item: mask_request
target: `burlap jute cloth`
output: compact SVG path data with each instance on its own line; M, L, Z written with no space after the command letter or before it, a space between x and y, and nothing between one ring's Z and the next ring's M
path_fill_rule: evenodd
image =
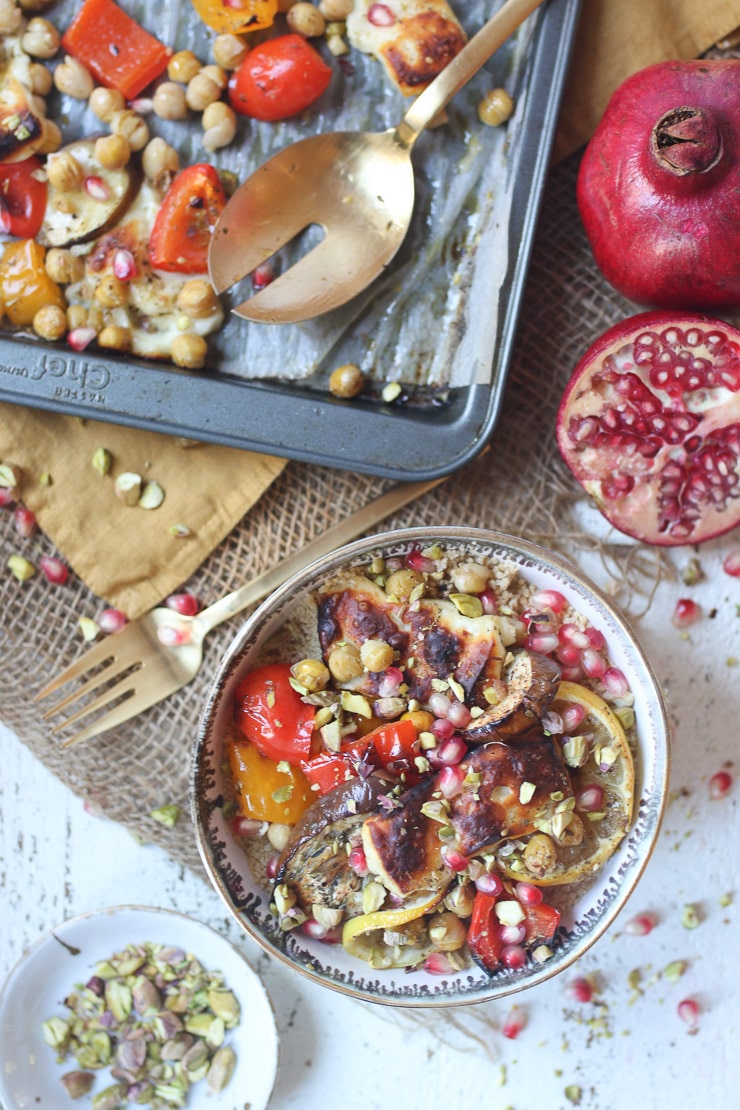
M568 376L585 349L606 327L636 310L605 283L595 266L576 210L575 185L579 156L576 152L553 168L547 183L502 413L492 440L492 449L435 490L386 521L383 527L458 524L496 528L550 545L566 553L587 541L572 512L580 497L556 450L554 431L556 411ZM222 625L207 637L202 670L190 685L130 722L86 744L62 751L52 738L32 695L82 651L77 625L78 616L97 616L102 600L76 573L64 587L49 585L39 574L21 585L6 572L0 578L0 717L42 762L88 804L145 839L160 844L175 859L198 872L200 864L188 809L190 752L201 707L217 661L235 631L236 623ZM199 565L174 576L172 584L194 592L206 606L300 546L380 492L384 485L376 479L291 462L264 473L261 497L258 483L249 490L242 515ZM13 529L10 512L0 511L0 555L19 550L35 561L58 550L44 533L22 542ZM150 817L153 809L175 803L183 813L173 828L166 828ZM616 538L614 555L633 559L635 547ZM175 448L188 466L199 449ZM151 460L151 477L163 456L159 452ZM732 21L718 26L718 35L730 33ZM80 514L76 527L85 529L85 513Z

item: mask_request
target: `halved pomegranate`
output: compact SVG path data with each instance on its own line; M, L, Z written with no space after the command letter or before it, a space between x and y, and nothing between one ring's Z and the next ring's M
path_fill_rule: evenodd
M678 545L703 542L740 524L740 329L702 314L655 311L631 316L606 331L581 358L563 395L556 422L559 450L576 479L597 503L604 516L621 532L655 545Z

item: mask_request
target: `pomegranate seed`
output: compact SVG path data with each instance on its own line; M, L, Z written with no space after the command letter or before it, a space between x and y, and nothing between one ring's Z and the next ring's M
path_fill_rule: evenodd
M348 859L349 865L353 872L359 876L363 876L368 873L368 864L364 850L360 847L354 847L350 853Z
M67 335L68 345L75 351L80 352L84 350L90 343L94 341L97 335L95 328L88 326L73 328Z
M127 623L127 619L124 613L118 609L114 608L107 608L100 615L97 622L101 630L107 633L116 633L121 631Z
M396 17L387 5L380 3L376 3L371 5L367 13L368 22L376 26L387 27L393 26L396 21Z
M112 264L113 273L119 280L128 281L132 279L136 274L136 264L134 256L132 252L126 249L119 249L114 252Z
M442 860L449 869L455 872L461 872L467 869L469 862L468 857L452 847L446 846L441 849Z
M496 615L498 612L498 605L496 596L491 589L487 589L478 595L483 609L483 613L487 615Z
M85 178L84 185L85 190L92 199L100 201L107 201L110 197L110 188L104 179L96 175L89 175Z
M540 611L547 610L555 614L559 614L563 611L567 603L566 599L563 594L558 591L549 589L538 591L532 598L531 603L532 607Z
M677 1010L678 1016L688 1025L691 1030L697 1028L700 1011L697 1003L694 999L688 998L682 1000L678 1005Z
M503 883L499 875L494 872L488 871L483 871L475 880L476 889L483 893L495 896L499 895L503 890Z
M36 518L34 513L29 509L22 505L18 505L14 511L13 518L14 528L19 535L25 538L31 537L36 529Z
M566 988L568 994L576 1001L586 1003L591 1001L593 997L593 989L587 978L580 977L571 981Z
M581 668L579 664L578 666L567 667L563 667L561 671L561 680L574 682L578 681L581 676Z
M502 949L501 956L502 963L507 967L511 969L521 969L525 964L527 959L525 949L519 944L511 944L506 946Z
M276 852L268 859L265 868L265 874L268 879L274 879L277 873L280 856L280 853Z
M259 820L246 817L242 815L237 815L231 822L230 826L234 835L246 837L256 837L261 835L264 831L266 827L266 822Z
M526 1026L526 1020L524 1014L518 1007L513 1007L503 1024L502 1029L502 1034L509 1039L516 1039Z
M166 606L181 615L193 616L198 613L200 606L198 599L193 595L189 593L181 593L170 595L165 602Z
M458 735L453 735L441 741L434 753L435 757L435 763L447 768L455 766L461 762L467 752L467 746L462 738Z
M523 924L515 926L501 926L498 931L499 939L507 946L518 945L526 938L526 930Z
M532 651L547 655L553 653L557 648L559 643L558 634L551 632L536 632L536 633L528 635L525 641L525 647Z
M588 648L581 653L581 666L585 674L592 678L602 678L607 669L605 661L599 653L590 648Z
M628 693L629 689L629 685L626 677L622 671L615 667L609 667L604 672L602 676L602 682L606 690L612 695L616 697L622 697Z
M378 689L378 694L379 698L392 697L396 695L404 677L400 668L394 666L390 666L383 672Z
M465 779L465 772L458 766L449 765L443 767L438 775L437 786L444 798L449 799L458 794Z
M590 626L585 629L585 633L589 640L591 647L598 651L605 649L606 641L604 635L597 629Z
M419 548L415 547L409 553L406 558L406 562L409 567L423 573L428 573L433 572L436 568L435 562L431 559L423 555ZM373 5L373 7L385 7L382 5Z
M648 935L658 923L657 915L649 912L645 912L637 915L628 921L625 927L625 932L631 935L640 936Z
M600 784L595 783L583 789L578 795L576 801L577 808L584 812L597 812L603 808L605 799L605 792L603 788Z
M58 558L51 556L42 556L39 560L39 568L51 584L64 584L67 580L69 573L68 567Z
M701 616L701 610L698 604L691 599L686 598L682 598L677 601L671 620L672 624L678 628L685 628L697 622Z
M516 897L523 905L532 906L539 905L543 900L543 892L539 887L531 883L523 882L518 882L515 886L515 893Z
M575 703L564 708L562 714L563 727L564 731L569 732L578 727L584 720L586 716L586 710L581 704Z
M710 798L714 800L721 798L727 795L732 787L733 781L732 777L727 771L721 771L712 775L708 784Z
M468 707L460 701L452 700L447 716L447 720L453 724L457 728L464 728L470 721L471 717L471 713Z
M150 115L153 110L153 99L150 97L137 97L130 102L130 108L138 115L143 116Z
M455 731L453 724L449 721L443 718L438 718L433 722L431 731L439 741L446 741L451 739Z
M424 970L431 974L440 975L453 974L455 969L452 966L448 958L444 953L438 952L433 952L425 958L423 965Z
M735 577L740 577L740 545L729 551L725 557L722 564L723 570L729 575Z
M582 651L586 649L590 646L590 640L587 634L577 626L571 623L564 623L559 630L559 639L561 643L572 645Z
M254 288L259 290L264 288L271 284L275 277L275 269L272 261L267 260L256 267L252 274L252 283Z
M314 918L308 918L301 926L302 931L311 938L321 940L325 938L328 930L326 926L322 925Z
M572 645L568 644L559 644L556 652L556 656L559 662L569 667L579 666L580 662L580 653L579 649Z
M446 718L450 707L450 699L443 693L436 691L431 694L428 702L429 710L438 718Z

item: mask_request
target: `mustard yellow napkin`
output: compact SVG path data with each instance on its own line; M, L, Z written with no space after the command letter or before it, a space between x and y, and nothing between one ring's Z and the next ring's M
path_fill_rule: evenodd
M184 447L175 437L0 404L0 461L17 465L21 470L21 500L36 514L39 525L79 577L98 595L133 618L150 609L187 579L265 491L285 466L285 460L225 447L202 444ZM166 497L156 510L125 505L114 494L115 477L125 471L159 483ZM111 471L103 476L91 462L101 447L112 455ZM169 529L188 529L184 537L174 536Z
M612 93L629 75L652 63L666 60L696 57L740 26L740 3L735 0L590 0L584 0L564 95L560 123L555 145L555 158L563 157L587 141L601 117Z

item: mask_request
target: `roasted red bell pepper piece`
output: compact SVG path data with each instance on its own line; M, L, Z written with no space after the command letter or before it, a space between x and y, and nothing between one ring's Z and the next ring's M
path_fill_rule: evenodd
M313 786L317 787L317 794L323 794L358 774L358 764L365 759L370 766L381 766L390 770L405 770L407 765L413 769L413 761L417 753L417 739L416 730L411 720L404 719L379 726L359 739L346 743L338 753L325 752L306 763L303 767L304 773Z
M183 169L173 180L157 212L149 241L149 259L153 267L170 272L189 273L206 273L208 269L208 252L213 230L226 204L226 197L217 170L208 163L197 163Z
M544 902L534 905L522 904L525 915L524 925L526 930L525 941L528 946L539 943L549 943L553 940L560 921L560 914L558 910Z
M495 911L495 905L501 895L478 891L475 896L467 940L469 951L476 962L486 970L492 971L501 965L501 955L505 944L500 936L500 923Z
M79 11L62 38L62 48L80 62L105 86L117 89L129 100L137 96L166 69L172 50L140 26L112 0L85 0Z

